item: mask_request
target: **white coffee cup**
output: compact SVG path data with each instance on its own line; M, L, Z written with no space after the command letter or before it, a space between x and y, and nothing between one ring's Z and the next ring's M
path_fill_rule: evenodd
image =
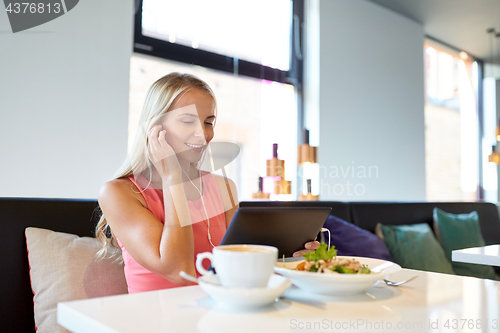
M214 248L212 253L208 252L201 253L197 255L196 266L197 270L203 275L210 274L202 265L203 259L209 259L213 268L215 268L217 276L222 286L232 288L251 288L266 287L269 279L273 273L278 254L278 250L276 247L260 245L223 245Z

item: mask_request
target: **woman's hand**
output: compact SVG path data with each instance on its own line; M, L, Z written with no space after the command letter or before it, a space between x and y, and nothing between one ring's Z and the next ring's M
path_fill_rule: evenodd
M165 138L166 131L162 127L161 125L156 125L150 132L148 139L148 158L152 161L158 172L161 176L163 178L167 176L167 172L170 173L173 171L180 171L180 166L178 160L174 151L170 145L167 142Z
M299 257L303 255L303 253L307 253L307 252L316 250L319 246L320 244L318 241L314 240L315 241L307 242L304 246L305 249L293 253L293 257Z

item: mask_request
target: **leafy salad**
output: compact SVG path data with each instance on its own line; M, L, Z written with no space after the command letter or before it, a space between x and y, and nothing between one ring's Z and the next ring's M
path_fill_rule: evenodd
M303 254L305 260L296 267L296 270L332 274L367 274L371 273L370 269L365 265L363 265L358 261L354 259L337 258L337 251L333 245L329 250L326 243L321 243L319 247L316 250Z

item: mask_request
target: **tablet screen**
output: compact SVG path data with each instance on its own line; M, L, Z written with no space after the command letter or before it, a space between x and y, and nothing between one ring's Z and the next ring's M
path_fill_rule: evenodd
M277 247L279 251L279 258L284 257L291 257L293 253L304 248L304 244L315 239L332 209L327 207L246 207L237 209L220 245L236 244L252 244L269 245Z

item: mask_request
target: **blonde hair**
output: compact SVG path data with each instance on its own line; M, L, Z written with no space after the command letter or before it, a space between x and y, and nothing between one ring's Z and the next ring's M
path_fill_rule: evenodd
M216 101L214 93L207 83L192 75L188 74L183 74L174 72L162 77L152 84L147 93L141 114L135 138L127 157L122 165L113 176L113 180L128 177L134 174L138 174L148 168L152 175L152 166L147 156L148 140L148 134L150 131L170 108L174 101L184 93L192 89L196 89L209 94L213 99L216 110ZM104 214L102 214L96 226L95 231L95 235L102 245L101 249L97 252L96 257L100 259L104 258L107 254L109 245L114 248L118 248L116 237L106 221ZM107 238L108 230L111 238Z

